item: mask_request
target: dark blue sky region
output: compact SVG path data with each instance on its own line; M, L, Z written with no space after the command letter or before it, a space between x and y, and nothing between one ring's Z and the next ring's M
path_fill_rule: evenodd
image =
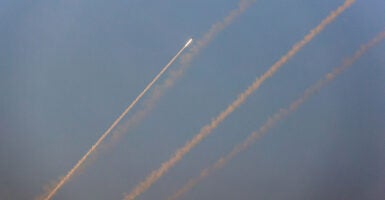
M187 1L145 1L55 0L19 1L1 0L0 8L0 199L32 199L44 193L43 188L67 173L117 117L190 37L198 39L215 23L220 21L239 5L237 0ZM381 200L385 195L385 41L371 49L348 70L338 77L287 118L280 122L254 145L186 194L182 199L250 199ZM314 1L296 0L292 1L257 1L253 4L194 58L185 74L171 89L166 91L146 118L135 126L129 128L118 141L104 145L79 173L58 192L54 199L120 199L155 169L229 104L241 92L332 11L345 1ZM357 1L287 63L207 138L138 199L164 199L207 166L229 151L266 121L268 117L295 99L307 88L357 50L360 46L385 29L385 2L381 0ZM122 122L143 108L140 103ZM171 69L178 69L181 65L177 61Z

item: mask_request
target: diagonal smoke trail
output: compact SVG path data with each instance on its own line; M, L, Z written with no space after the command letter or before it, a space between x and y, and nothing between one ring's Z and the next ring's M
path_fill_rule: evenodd
M234 21L234 19L244 12L255 0L241 0L238 8L230 12L230 14L222 21L214 24L204 36L197 43L192 50L181 57L181 61L182 67L178 70L174 70L170 72L170 76L165 80L163 84L155 86L149 97L145 103L144 108L132 115L129 120L112 133L112 140L117 141L123 133L127 131L129 127L138 123L152 110L155 105L156 101L161 97L165 90L173 86L176 80L181 77L191 61L193 57L199 54L200 50L209 44L216 35ZM109 135L112 130L118 123L123 117L131 108L127 108L125 113L120 116L92 147L78 162L68 173L67 175L60 179L58 183L54 187L48 191L48 194L44 194L43 197L37 198L47 200L52 198L55 194L73 175L84 163L87 159L100 145L107 135ZM163 69L161 73L165 72L167 69ZM136 103L144 94L144 92L142 96L135 101ZM177 55L173 60L172 63L176 59ZM151 85L156 82L154 80Z
M193 58L199 54L201 50L209 44L215 37L219 33L228 26L250 6L257 0L240 0L238 7L230 12L223 20L216 23L212 25L208 31L203 35L201 39L196 40L191 48L186 53L181 56L181 66L179 69L170 71L169 76L161 85L157 85L154 89L150 96L145 103L144 107L139 111L133 115L130 119L115 131L112 135L113 142L118 141L122 135L127 132L128 128L138 123L144 119L147 115L155 106L155 104L167 89L171 88L179 78L183 76Z
M70 180L70 179L75 173L83 164L87 159L96 149L110 133L127 113L133 108L136 104L146 93L154 84L167 69L171 66L184 50L186 48L191 44L192 40L193 39L189 39L188 41L178 52L169 62L167 65L162 68L162 69L154 78L145 88L134 100L124 111L112 124L102 135L97 141L88 151L76 164L67 174L67 175L60 179L57 185L50 190L44 198L44 200L48 200L52 198L56 193L64 184Z
M231 11L223 20L212 25L208 32L198 41L195 44L190 50L189 52L182 56L181 62L184 66L190 63L193 57L197 55L200 51L200 50L208 45L216 35L229 25L240 15L251 5L257 0L240 0L239 5L238 3L238 8Z
M252 94L266 79L270 77L292 57L304 46L309 42L329 24L346 9L352 5L356 0L346 0L344 4L339 7L334 11L327 17L315 28L310 31L304 38L304 39L297 43L290 49L288 53L279 60L266 72L260 77L256 79L254 83L250 86L233 101L230 105L207 125L203 127L197 135L191 140L186 143L182 148L178 149L172 157L168 160L163 163L158 169L151 172L146 178L146 179L136 186L129 194L124 197L125 200L132 200L134 199L145 191L156 181L168 171L172 167L179 161L193 148L201 141L206 137L228 116L246 100L248 96Z
M186 184L170 197L169 196L168 200L176 200L190 190L205 178L212 172L222 167L239 153L247 148L251 145L258 139L262 136L279 121L286 117L287 115L296 110L302 104L311 96L318 91L323 87L330 82L337 76L348 68L358 59L370 48L377 44L385 38L385 31L379 34L368 43L364 45L358 50L355 53L352 57L344 61L342 65L338 67L333 69L330 73L326 74L324 78L320 80L315 84L307 89L305 91L298 99L294 101L286 108L280 110L265 122L265 124L261 126L259 130L250 134L248 138L244 140L244 142L239 144L234 147L232 151L218 160L212 165L202 170L200 174L195 178L189 180Z

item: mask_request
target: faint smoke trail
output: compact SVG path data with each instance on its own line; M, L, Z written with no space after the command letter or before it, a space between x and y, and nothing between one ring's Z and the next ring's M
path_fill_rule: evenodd
M260 77L256 79L254 83L250 86L244 92L239 95L237 99L215 118L211 122L211 123L203 127L197 135L191 140L186 143L182 148L178 149L175 153L169 160L162 163L161 167L156 170L152 171L150 175L146 177L146 179L135 187L130 193L123 198L126 200L132 200L134 199L145 191L156 181L168 171L172 167L179 161L183 158L183 156L187 153L194 147L202 140L207 136L229 115L246 100L249 95L257 89L265 80L271 76L285 63L292 57L305 45L309 42L341 13L355 2L355 0L346 0L344 4L334 11L315 28L310 31L310 33L305 36L304 39L294 45L291 50L278 61L266 72Z
M174 62L179 56L183 51L186 48L191 44L192 40L193 39L189 39L187 42L178 52L169 62L155 77L145 88L136 98L124 111L112 124L102 135L97 141L88 151L76 164L68 173L67 175L60 179L60 180L57 185L50 190L44 198L44 200L48 200L52 198L56 193L74 174L83 164L86 160L96 149L103 141L121 120L135 105L145 94L160 77Z
M123 133L127 132L128 128L138 123L145 118L147 114L151 111L155 104L167 89L172 87L177 80L182 76L188 67L194 56L198 55L200 51L210 43L215 37L219 33L228 26L240 15L251 5L257 0L241 0L238 5L238 7L230 12L223 20L212 25L208 31L204 34L202 38L197 40L187 53L183 54L181 57L181 66L179 69L170 71L169 75L164 82L160 85L155 86L155 87L149 98L147 100L143 108L132 116L129 120L116 130L112 135L112 142L118 141Z
M234 157L239 153L247 148L263 135L280 120L281 120L289 114L297 109L302 103L319 90L331 81L337 76L352 65L355 61L363 55L367 50L375 45L385 38L385 31L379 34L373 39L368 43L364 45L350 58L344 61L342 65L338 67L333 69L330 73L326 74L324 78L320 80L314 85L305 90L302 96L290 104L287 108L279 110L279 111L266 121L264 125L262 125L258 131L254 132L242 143L236 145L230 153L223 157L218 160L212 165L202 170L199 176L195 178L191 179L180 189L170 197L169 196L168 200L176 200L190 190L205 178L212 172L222 167Z
M198 41L195 44L190 50L190 51L182 56L181 61L183 65L186 65L191 62L192 58L198 54L202 48L203 48L209 44L213 39L216 35L229 25L240 15L251 5L257 0L241 0L238 5L238 8L231 11L223 20L212 25L208 32Z

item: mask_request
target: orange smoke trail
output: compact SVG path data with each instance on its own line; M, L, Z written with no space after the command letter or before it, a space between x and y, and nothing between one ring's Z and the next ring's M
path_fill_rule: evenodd
M237 99L215 118L211 122L211 123L203 127L197 135L191 140L186 143L182 148L178 149L175 153L169 160L162 163L161 167L154 171L142 182L135 187L129 194L124 197L125 200L132 200L134 199L145 191L156 181L168 171L172 167L179 161L183 158L183 156L187 153L194 147L202 140L206 137L228 116L246 100L248 96L252 94L266 79L270 77L292 57L305 45L309 42L329 24L339 15L347 8L351 6L356 0L346 0L344 4L339 7L334 11L326 18L315 28L310 31L310 33L305 36L304 39L294 45L291 50L278 61L266 72L260 77L256 79L254 83L250 86L242 93L237 97Z
M240 15L251 5L257 0L241 0L238 5L238 8L231 11L223 20L212 25L207 33L198 41L193 46L188 53L184 54L181 58L181 62L184 66L191 62L192 58L198 54L202 48L206 47L213 39L216 35L229 25Z
M150 96L145 103L144 107L139 111L133 115L130 119L115 131L112 134L112 142L118 141L121 137L123 133L127 132L128 128L132 126L137 124L145 118L150 111L154 108L156 103L166 90L172 87L179 78L183 76L184 73L188 67L193 58L199 54L201 50L209 44L215 37L219 33L228 26L240 15L251 5L257 0L241 0L238 5L238 7L230 12L223 20L216 23L212 25L208 31L204 34L202 38L197 40L194 44L189 50L189 51L181 56L181 66L179 69L170 71L169 75L164 82L160 85L155 86L153 91Z
M52 198L63 185L70 180L70 179L75 173L83 164L87 159L96 149L116 126L121 120L136 104L146 93L154 84L160 77L175 61L183 51L186 48L191 44L192 39L190 39L178 52L169 62L167 65L162 68L162 69L154 78L145 88L134 100L124 111L112 124L102 135L97 141L87 152L76 164L67 174L67 175L60 179L57 185L50 190L44 199L44 200L48 200Z
M306 89L302 96L293 102L286 108L280 110L270 118L262 125L258 131L251 133L251 135L241 143L234 147L232 151L228 154L219 159L219 160L209 167L202 170L199 176L190 180L180 189L170 197L169 196L168 200L176 200L190 190L205 178L212 172L222 167L234 157L254 143L258 139L262 136L279 121L298 108L302 104L311 96L331 81L337 76L348 68L367 51L367 50L375 45L385 38L385 31L379 34L373 39L368 43L364 45L350 58L344 61L342 65L336 68L329 73L325 75L325 77L317 82L316 84Z
M204 36L197 43L189 53L187 53L181 58L182 62L182 69L170 71L170 77L167 78L162 85L155 86L155 87L150 96L146 101L143 109L137 112L125 123L112 133L112 142L119 140L121 134L127 131L129 127L140 122L152 109L155 105L156 101L159 99L166 89L172 87L177 79L182 76L192 58L197 55L202 48L208 45L215 36L226 27L231 24L233 20L241 14L249 6L256 0L241 0L239 4L239 8L230 12L230 14L222 21L214 24ZM139 96L134 101L99 139L85 155L78 162L68 173L65 177L61 178L57 184L48 191L48 194L44 194L42 198L37 198L46 200L51 199L56 193L74 174L78 169L87 159L100 145L126 114L144 94L147 90L145 88L145 92ZM165 66L163 69L153 81L146 88L150 88L160 76L162 74L166 71L169 66ZM184 48L172 59L168 65L171 65L179 55L187 46L187 43Z

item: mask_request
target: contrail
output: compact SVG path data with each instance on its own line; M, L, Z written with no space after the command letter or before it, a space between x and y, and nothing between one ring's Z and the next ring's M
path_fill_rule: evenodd
M48 200L52 198L56 193L74 174L79 168L86 160L96 149L103 141L115 127L121 120L135 105L146 93L154 84L160 77L174 62L187 47L191 44L192 40L191 37L187 42L178 52L163 68L153 79L145 88L134 100L124 111L112 124L102 135L97 141L88 151L76 164L67 174L67 175L60 179L57 185L51 190L48 193L44 198L44 200Z
M129 120L112 133L112 142L118 140L122 133L126 132L129 127L140 122L152 109L155 105L156 102L164 92L168 88L172 87L177 79L182 76L188 65L191 61L193 57L199 54L200 50L209 44L216 35L225 28L232 23L234 19L244 12L255 0L241 0L238 8L230 12L230 13L223 21L215 23L203 37L203 38L197 41L197 45L192 50L181 57L181 61L182 67L178 70L174 70L170 72L170 76L165 80L163 84L155 86L149 97L145 102L144 108L132 115ZM49 190L48 195L43 195L43 198L37 198L46 200L51 199L62 186L72 177L75 172L100 145L105 138L115 127L122 118L147 91L156 81L176 59L185 48L190 45L192 40L189 40L183 48L178 53L163 69L137 98L113 124L99 139L85 155L78 162L69 172L66 176L60 179L53 189Z
M242 143L236 145L230 153L223 157L218 160L212 165L202 170L199 176L190 180L180 189L170 197L169 196L168 200L176 200L190 190L205 178L212 172L222 167L239 153L246 149L262 136L279 121L286 117L289 114L297 109L301 105L311 96L334 79L334 78L347 69L369 49L378 43L385 38L385 31L379 34L366 44L361 46L361 48L355 52L353 56L345 60L344 61L341 66L333 69L330 73L326 74L324 78L320 80L315 84L307 89L305 91L298 99L292 102L289 106L285 108L280 110L265 122L265 124L261 126L259 130L250 134L248 138Z
M145 191L156 181L168 171L172 167L179 161L183 158L183 156L187 153L194 147L202 140L210 134L220 123L246 100L248 96L252 94L266 79L270 77L284 64L292 57L305 45L309 42L329 24L339 15L347 8L351 6L356 0L346 0L344 4L339 7L334 11L326 18L315 28L310 31L304 38L304 39L294 45L289 52L285 55L278 61L266 72L260 77L256 79L254 83L250 86L242 93L222 112L207 125L203 127L197 135L191 140L186 143L182 148L178 149L172 157L168 160L163 163L158 169L151 172L151 174L146 177L146 179L136 186L129 194L124 197L125 200L132 200L134 199Z
M230 12L223 20L212 25L208 32L198 41L195 44L190 50L188 53L184 54L181 58L181 62L184 66L190 63L193 57L197 55L200 51L210 43L216 35L229 25L240 15L250 6L257 0L240 0L240 1L237 8L231 11Z
M216 23L212 25L208 31L203 35L201 39L197 39L193 46L189 50L189 51L181 56L181 67L175 70L170 71L169 75L164 82L160 85L155 86L155 87L151 94L145 103L144 108L136 113L125 123L114 132L113 131L112 138L113 142L119 140L122 134L126 132L130 126L134 125L140 122L152 109L157 101L163 94L166 90L172 87L179 78L183 76L184 73L188 67L193 58L199 54L201 50L209 44L215 37L219 33L228 26L250 6L257 0L241 0L238 5L238 7L230 12L223 20Z

